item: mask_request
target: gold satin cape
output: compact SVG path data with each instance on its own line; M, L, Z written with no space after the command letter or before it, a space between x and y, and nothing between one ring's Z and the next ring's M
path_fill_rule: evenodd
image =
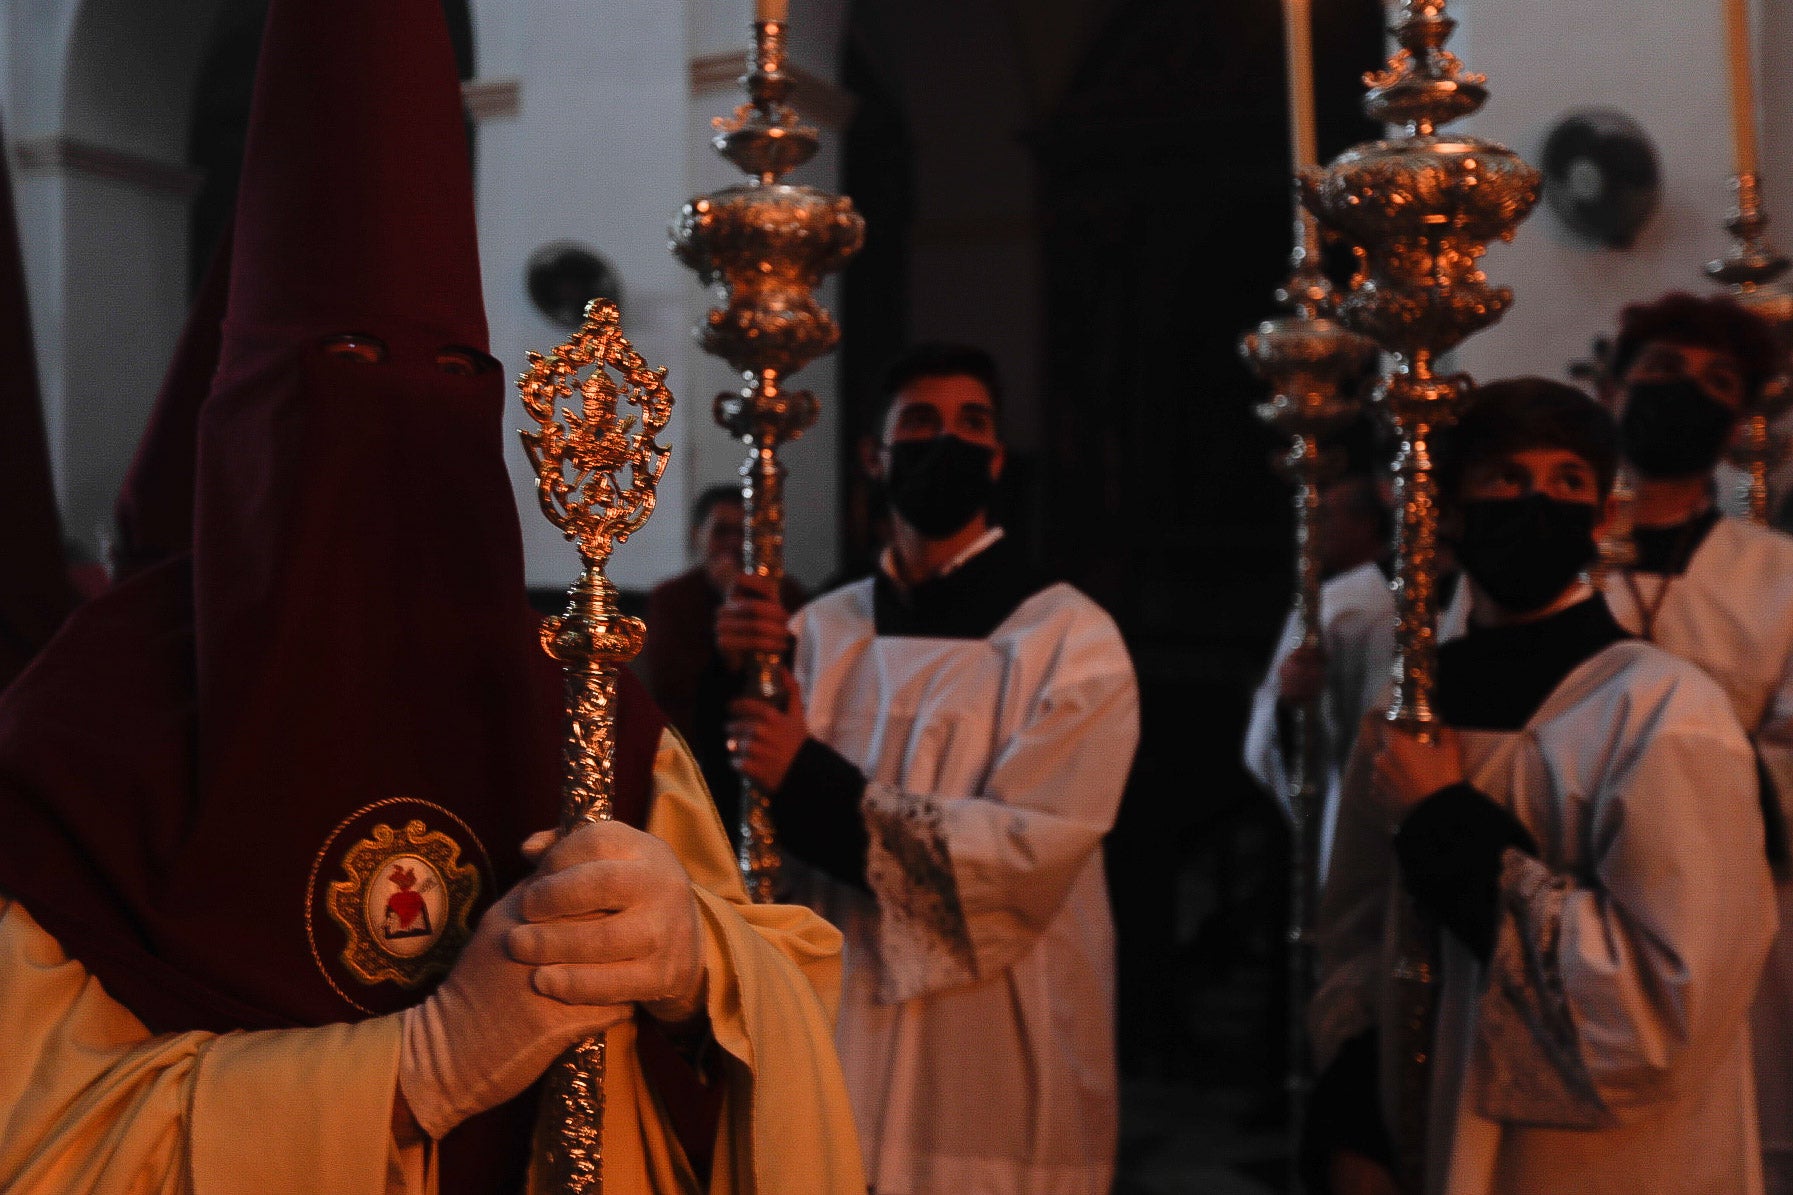
M433 1143L397 1139L392 1127L400 1035L397 1015L307 1029L152 1035L16 903L0 897L0 1025L7 1027L0 1067L0 1187L17 1195L185 1195L314 1195L434 1195L438 1178ZM707 1006L726 1090L709 1188L711 1192L861 1193L866 1189L848 1100L831 1040L840 984L840 934L801 906L750 904L717 814L694 760L675 732L667 731L656 756L649 830L674 848L692 879L700 913L708 974ZM692 1192L699 1187L635 1060L633 1022L609 1032L603 1172L610 1192Z

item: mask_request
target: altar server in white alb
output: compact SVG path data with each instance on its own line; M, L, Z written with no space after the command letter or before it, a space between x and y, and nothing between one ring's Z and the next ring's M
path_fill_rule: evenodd
M727 654L780 645L795 631L798 701L782 712L761 701L738 702L731 730L740 767L768 790L788 863L810 901L847 933L847 969L837 1036L873 1191L886 1195L950 1191L1106 1194L1112 1184L1117 1135L1113 934L1100 846L1114 819L1138 738L1137 687L1128 654L1111 618L1072 586L1043 582L987 514L1003 458L994 363L978 349L940 345L915 348L892 367L878 466L892 507L893 541L876 575L813 600L790 627L766 588L743 584L718 616L718 642Z
M1319 919L1323 979L1310 1016L1322 1065L1309 1152L1315 1175L1336 1191L1381 1189L1363 1179L1388 1180L1391 1110L1410 1047L1430 1054L1425 1190L1446 1193L1760 1192L1761 1187L1747 1010L1776 922L1752 750L1722 689L1699 668L1625 632L1585 579L1615 467L1616 433L1609 415L1575 390L1539 378L1482 387L1438 452L1444 524L1469 583L1469 630L1440 650L1437 705L1446 726L1431 745L1388 725L1362 737L1347 773L1333 864ZM1407 898L1440 925L1435 1035L1426 1043L1402 1036L1412 1008L1393 988L1395 952L1387 918Z
M1793 885L1786 881L1786 810L1793 806L1793 537L1721 513L1715 504L1714 471L1742 413L1758 403L1779 359L1770 333L1760 320L1727 298L1671 294L1623 312L1614 354L1621 451L1634 476L1636 566L1611 572L1605 588L1614 615L1626 629L1701 667L1725 690L1740 723L1751 735L1762 770L1772 855L1779 866L1778 896L1783 923L1793 916ZM1752 1018L1765 1174L1770 1191L1793 1193L1793 934L1782 933L1770 955Z
M1301 646L1302 627L1292 611L1252 702L1244 749L1244 765L1259 784L1289 812L1293 740L1286 725L1290 709L1318 698L1327 769L1324 776L1319 858L1323 875L1332 839L1340 778L1363 715L1385 691L1394 659L1395 600L1391 589L1390 516L1372 474L1353 471L1324 487L1321 498L1322 530L1318 537L1324 581L1320 595L1321 646L1316 650Z

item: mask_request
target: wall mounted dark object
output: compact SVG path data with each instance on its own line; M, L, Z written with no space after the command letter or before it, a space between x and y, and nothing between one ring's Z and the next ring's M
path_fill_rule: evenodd
M1655 148L1647 133L1627 115L1612 109L1592 108L1570 112L1559 118L1545 138L1540 164L1545 176L1543 192L1548 207L1570 230L1607 248L1627 249L1654 214L1660 202L1661 176Z
M620 276L611 264L591 249L572 241L558 241L541 246L531 256L525 268L525 284L532 302L539 312L558 327L576 330L582 322L584 305L592 298L602 297L615 301L620 309L624 306Z

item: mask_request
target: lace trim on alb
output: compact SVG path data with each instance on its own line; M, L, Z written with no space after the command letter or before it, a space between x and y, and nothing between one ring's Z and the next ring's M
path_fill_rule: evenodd
M949 855L942 805L931 796L907 794L875 782L867 787L862 809L869 836L867 879L878 903L881 967L878 999L895 1004L921 993L972 982L977 976L974 954Z
M1502 1121L1574 1129L1610 1127L1617 1121L1596 1089L1582 1054L1579 1030L1564 987L1559 956L1563 910L1571 885L1534 857L1510 847L1503 855L1499 884L1500 919L1486 987L1481 999L1476 1045L1477 1106L1482 1115Z

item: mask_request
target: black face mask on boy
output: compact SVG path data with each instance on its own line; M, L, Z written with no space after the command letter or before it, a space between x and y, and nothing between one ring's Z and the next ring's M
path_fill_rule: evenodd
M1597 554L1593 536L1597 507L1591 503L1558 501L1540 493L1519 498L1474 500L1463 504L1463 530L1453 546L1464 571L1499 605L1512 613L1531 613L1544 607L1563 593Z
M924 536L934 540L947 538L965 527L980 512L988 509L995 490L991 470L994 448L973 443L951 434L942 434L929 439L896 441L889 448L890 461L885 483L887 496L894 511Z
M1708 395L1698 383L1685 377L1667 380L1635 383L1628 387L1624 412L1618 425L1624 455L1643 477L1665 479L1688 477L1708 473L1715 467L1728 442L1737 413Z

